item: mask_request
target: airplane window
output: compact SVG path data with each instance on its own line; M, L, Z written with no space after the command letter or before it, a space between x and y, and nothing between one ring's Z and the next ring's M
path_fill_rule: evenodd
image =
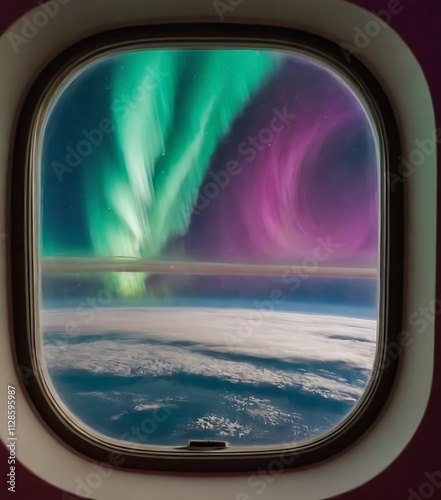
M384 270L383 138L377 114L363 88L326 58L305 50L217 42L203 46L122 46L82 59L52 81L39 108L32 159L36 250L35 269L35 348L40 368L39 378L57 412L81 434L131 449L183 452L200 447L252 453L279 447L294 449L327 438L347 423L364 404L379 376L379 358L383 340Z

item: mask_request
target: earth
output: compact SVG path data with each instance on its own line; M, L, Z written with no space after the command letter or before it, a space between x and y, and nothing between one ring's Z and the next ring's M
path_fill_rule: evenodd
M86 428L115 439L148 445L185 446L189 440L222 440L233 446L276 445L310 440L331 430L349 414L363 393L372 371L376 340L376 320L357 317L278 311L255 315L248 309L188 308L107 308L86 316L75 310L55 309L42 312L44 356L51 382L63 407Z

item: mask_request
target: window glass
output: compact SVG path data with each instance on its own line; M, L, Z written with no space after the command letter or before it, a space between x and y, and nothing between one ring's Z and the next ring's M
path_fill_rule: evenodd
M165 48L119 52L100 57L80 68L63 83L46 114L39 156L39 197L40 326L42 354L49 382L61 406L83 427L114 439L146 445L183 446L190 440L224 440L233 446L294 444L329 433L350 414L362 396L371 377L376 352L379 306L380 163L376 130L361 98L333 68L304 54L271 50L218 48L178 50Z

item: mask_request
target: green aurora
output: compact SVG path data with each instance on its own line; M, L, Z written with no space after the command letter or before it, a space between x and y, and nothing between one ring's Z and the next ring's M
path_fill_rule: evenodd
M117 154L107 151L102 155L86 185L86 203L90 236L95 256L120 256L138 258L157 258L170 239L186 234L190 221L190 215L183 207L192 206L208 169L211 158L221 140L226 136L233 122L249 102L253 95L277 69L277 59L273 53L248 50L200 50L188 51L166 50L150 50L128 53L115 71L111 87L113 99L112 116ZM146 276L142 273L119 273L121 295L138 296L146 293L144 283ZM137 95L126 107L119 105L127 95Z

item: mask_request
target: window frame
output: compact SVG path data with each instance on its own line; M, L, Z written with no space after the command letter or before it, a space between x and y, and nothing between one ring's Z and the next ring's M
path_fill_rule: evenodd
M36 411L57 436L72 449L94 460L107 461L112 453L124 457L124 468L180 472L246 472L269 466L275 459L286 469L309 465L335 455L355 442L373 424L386 402L393 385L399 362L399 337L402 315L402 294L392 293L403 289L403 196L401 183L392 191L386 186L390 175L399 175L400 140L393 112L382 88L367 68L351 55L349 63L339 45L320 37L299 30L248 25L223 25L207 23L187 24L183 23L119 29L93 36L74 45L55 58L40 74L26 98L18 123L14 152L12 178L12 214L11 235L12 296L17 368ZM155 44L177 48L186 44L208 44L234 47L254 44L260 47L302 51L327 61L355 87L366 100L377 126L382 167L380 175L381 225L379 274L380 278L379 329L374 370L365 392L347 418L330 432L321 437L297 446L262 448L258 451L239 447L235 450L184 450L173 447L152 448L147 451L87 435L78 427L64 418L44 379L38 345L37 320L39 291L38 252L33 252L39 240L37 228L36 207L39 178L36 174L38 158L35 135L48 98L59 88L58 83L75 68L105 51L137 45L148 48Z

